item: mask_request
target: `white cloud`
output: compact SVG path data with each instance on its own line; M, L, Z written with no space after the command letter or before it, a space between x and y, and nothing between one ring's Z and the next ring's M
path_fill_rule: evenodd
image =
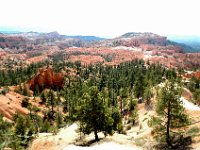
M196 34L200 35L200 22L198 18L200 13L200 9L198 9L199 4L198 0L16 0L0 0L1 7L0 12L0 26L9 26L27 28L35 30L50 31L57 31L64 34L94 35L103 36L117 36L126 32L145 32L145 31L158 33L159 34L177 34L181 35L188 34Z

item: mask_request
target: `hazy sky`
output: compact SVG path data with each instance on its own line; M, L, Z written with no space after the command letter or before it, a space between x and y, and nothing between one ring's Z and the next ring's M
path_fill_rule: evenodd
M152 32L163 35L171 34L184 35L200 35L200 0L0 0L0 27L12 27L30 30L47 32L52 31L57 31L62 34L73 35L81 35L112 36L118 36L127 32Z

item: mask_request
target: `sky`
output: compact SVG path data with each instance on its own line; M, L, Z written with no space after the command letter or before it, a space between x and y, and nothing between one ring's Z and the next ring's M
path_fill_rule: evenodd
M61 34L70 35L92 35L104 37L116 37L128 32L151 32L162 35L200 35L200 0L0 0L0 30L6 29L13 30L33 31L46 32L56 31Z

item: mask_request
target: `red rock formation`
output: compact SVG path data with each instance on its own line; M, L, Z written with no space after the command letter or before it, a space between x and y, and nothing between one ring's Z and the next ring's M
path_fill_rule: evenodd
M5 55L6 57L6 52L2 51L0 51L0 58L4 57Z
M9 36L1 34L0 37L0 47L3 48L20 48L18 47L23 46L27 44L28 43L28 39L18 36Z
M31 91L32 90L35 91L38 86L39 90L43 90L45 88L59 89L63 87L64 83L63 78L63 74L61 73L55 73L52 68L47 68L45 69L40 69L38 75L37 75L26 83L30 86Z
M198 72L194 72L189 74L185 74L184 77L186 78L190 78L194 77L200 79L200 71L196 71Z
M76 55L71 55L69 58L70 61L74 62L79 61L83 64L85 65L92 64L101 63L105 61L101 56L87 55L82 55L74 56Z
M28 64L40 62L44 61L49 58L45 55L41 55L43 56L38 56L27 59L26 61Z
M80 60L81 62L85 63L85 61L90 62L89 60L94 58L94 56L101 56L105 60L102 64L116 65L123 62L135 60L133 59L145 59L146 62L148 60L152 63L158 63L163 65L169 68L174 68L183 67L187 69L195 66L196 67L200 67L200 53L183 53L182 48L178 46L163 46L147 44L142 45L136 48L124 47L114 47L116 48L108 47L99 47L79 48L75 48L71 47L66 49L66 53L68 57L67 56L66 60L74 62L76 59L76 61ZM87 57L83 57L80 55L87 55ZM109 61L105 58L110 58L110 60Z

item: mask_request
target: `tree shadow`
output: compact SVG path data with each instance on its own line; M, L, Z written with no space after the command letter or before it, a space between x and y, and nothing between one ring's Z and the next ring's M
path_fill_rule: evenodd
M97 143L101 141L102 139L103 141L103 138L99 138L99 140L95 140L95 139L89 141L85 141L80 139L75 143L73 143L77 146L88 147L95 143Z
M153 110L153 104L151 103L149 104L145 103L145 108L148 112L149 111Z
M184 137L183 139L183 137L175 141L172 141L171 145L170 146L165 143L155 145L154 148L157 150L191 150L193 149L191 145L192 144L192 140L191 136L187 136L189 137Z

